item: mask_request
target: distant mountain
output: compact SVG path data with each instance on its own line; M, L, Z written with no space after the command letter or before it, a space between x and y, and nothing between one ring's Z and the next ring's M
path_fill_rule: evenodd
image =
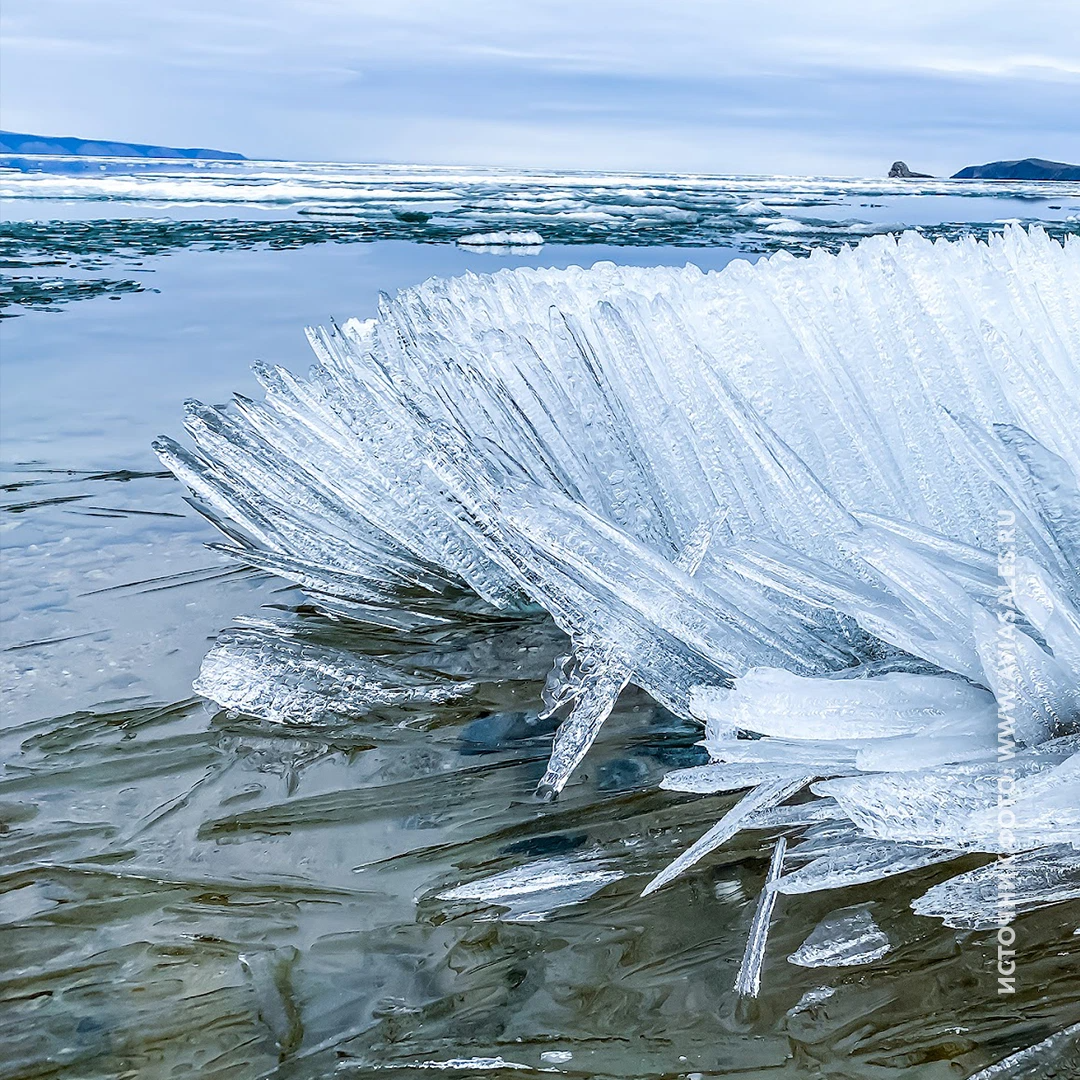
M994 162L983 165L967 167L954 174L953 179L1045 180L1068 181L1080 181L1080 166L1056 162L1035 158Z
M144 144L94 141L68 137L51 137L5 131L0 131L0 154L14 154L30 156L62 155L79 156L244 160L244 154L201 148L177 148Z

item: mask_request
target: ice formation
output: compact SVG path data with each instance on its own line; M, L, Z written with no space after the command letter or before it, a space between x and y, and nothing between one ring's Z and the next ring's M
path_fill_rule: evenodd
M836 912L821 922L796 951L788 957L790 963L807 968L822 967L843 967L869 964L885 956L892 948L889 938L877 925L867 907L853 907Z
M529 922L542 920L553 910L583 901L610 884L623 878L624 872L606 866L602 860L559 857L550 857L441 892L436 899L447 901L472 901L506 908L505 921Z
M968 1080L1040 1080L1047 1077L1066 1077L1080 1074L1080 1024L1073 1024L1065 1029L990 1066L972 1076Z
M742 961L735 982L736 993L745 997L756 997L760 989L761 973L773 911L778 896L773 889L767 887L761 893L756 907ZM787 847L786 837L780 837L774 846L766 879L766 886L775 882L781 875Z
M562 717L544 787L555 794L584 755L624 685L632 681L677 715L704 721L711 765L668 778L673 791L750 791L647 888L656 889L743 828L807 828L770 891L797 892L874 880L972 853L1025 854L1035 869L1013 876L1021 908L1069 894L1080 829L1080 242L1010 227L985 242L873 237L839 253L735 262L718 274L686 268L523 269L430 282L382 300L378 318L310 332L318 362L307 378L260 366L265 398L221 410L191 402L186 419L194 453L164 438L158 452L229 539L223 551L295 582L336 613L385 625L451 625L467 611L515 617L542 607L569 638L572 651L557 658L544 695L546 708ZM294 716L296 708L223 660L213 652L199 684L205 695L252 711ZM978 869L935 887L914 906L959 926L980 924L986 904ZM384 671L344 678L343 694L390 694ZM397 689L404 695L431 691L422 678ZM808 785L814 804L783 806ZM1002 827L1001 803L1016 821Z

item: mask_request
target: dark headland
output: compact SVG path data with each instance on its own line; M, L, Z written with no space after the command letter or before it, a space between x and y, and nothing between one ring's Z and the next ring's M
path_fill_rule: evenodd
M953 174L952 179L973 179L1035 181L1080 181L1080 166L1034 158L999 161L976 166L968 166ZM905 162L899 160L893 163L888 173L889 178L909 179L932 178L932 174L912 171Z
M52 137L4 131L0 131L0 154L11 154L33 156L60 155L77 156L199 159L216 160L245 160L244 155L238 153L205 148L178 148L147 144L98 141L71 137Z
M953 179L971 179L1075 181L1080 181L1080 166L1034 158L993 162L987 164L967 167L954 174Z

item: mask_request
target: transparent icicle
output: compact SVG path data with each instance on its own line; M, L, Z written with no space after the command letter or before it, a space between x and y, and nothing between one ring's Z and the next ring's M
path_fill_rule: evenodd
M781 876L787 841L781 836L774 846L765 883L757 903L742 961L735 982L735 992L742 997L756 998L760 989L761 972L764 959L773 910L776 902L776 892L769 887Z

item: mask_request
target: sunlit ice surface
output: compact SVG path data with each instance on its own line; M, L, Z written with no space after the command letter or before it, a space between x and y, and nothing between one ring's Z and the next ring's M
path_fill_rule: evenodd
M939 831L932 863L919 839L866 836L834 808L854 793L795 793L731 836L664 888L642 899L643 888L751 792L793 781L791 762L821 770L820 727L837 721L837 708L770 666L683 709L628 684L556 801L537 802L557 727L600 683L595 665L527 593L501 604L468 589L396 591L393 604L326 592L205 551L215 532L184 505L180 489L140 447L169 420L186 391L222 403L254 354L301 373L309 362L295 326L376 311L373 291L473 269L630 259L723 266L734 252L554 249L521 257L376 243L365 249L308 245L304 250L207 252L194 245L150 262L159 291L32 312L4 326L9 342L43 357L10 380L33 422L4 423L12 470L5 558L16 586L5 656L14 685L6 715L4 935L12 943L4 996L5 1067L12 1076L72 1068L89 1075L170 1075L187 1066L207 1075L373 1075L387 1067L445 1066L451 1075L520 1074L545 1067L580 1075L710 1074L966 1076L1032 1046L1003 1076L1071 1066L1077 904L1061 897L1016 919L1019 982L1012 998L996 995L996 932L942 921L970 895L957 880L995 865L992 853L956 851ZM890 724L888 739L918 743L928 684L906 682L903 708L848 698L819 785L884 774L858 724ZM706 589L739 521L728 511L687 522L677 544L645 543L687 583ZM755 1000L734 994L778 835L788 836ZM801 872L898 864L889 845L911 847L905 873L845 888L795 891ZM622 306L632 272L601 267L559 295L568 316L600 306L588 276L606 275L602 300ZM777 702L797 700L807 729L730 739L730 722L751 723L754 697L782 724ZM952 720L977 725L989 687L953 672ZM62 437L48 445L46 389L69 401ZM874 677L940 678L938 660L889 670L877 658ZM493 463L508 488L523 484L510 443ZM203 692L247 693L219 712L188 690L197 677ZM529 309L502 308L487 316L512 335ZM605 518L642 543L614 509ZM485 331L480 360L500 354ZM138 380L140 362L163 380ZM96 403L94 369L107 383Z

